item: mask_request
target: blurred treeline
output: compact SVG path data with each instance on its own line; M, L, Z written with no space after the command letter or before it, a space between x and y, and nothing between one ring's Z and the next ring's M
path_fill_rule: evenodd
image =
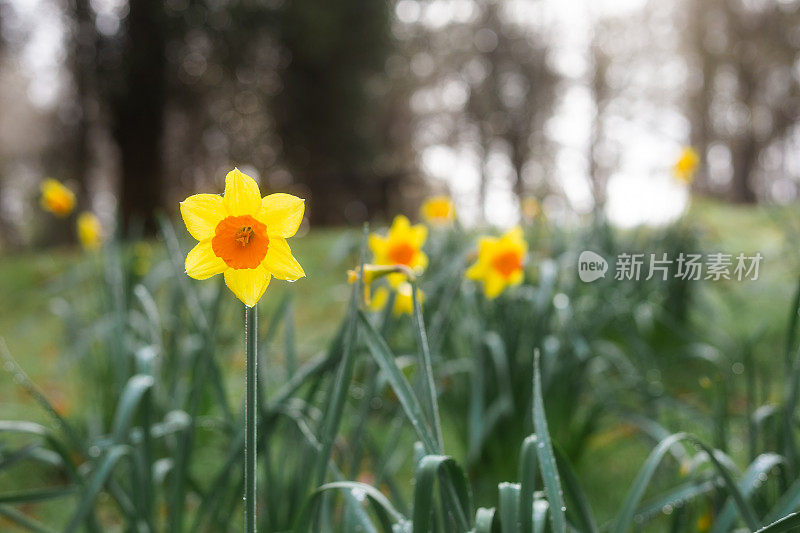
M235 164L258 176L265 190L283 189L309 198L312 225L354 223L412 207L430 184L424 160L430 147L447 146L469 155L479 177L471 203L479 221L489 189L502 179L514 197L565 197L568 162L575 161L595 211L605 207L608 183L631 144L626 124L635 122L666 133L662 160L671 161L676 147L690 143L702 155L695 191L740 202L793 200L800 191L797 123L800 101L800 2L788 0L694 0L635 2L636 8L619 10L614 2L576 2L568 13L559 0L0 0L0 243L17 244L37 238L32 229L38 180L48 175L71 183L82 205L119 222L128 231L154 228L154 216L192 192L219 190L223 173ZM45 80L31 65L43 62L35 37L38 31L56 40L57 76ZM56 87L50 102L37 102L26 88L32 82ZM432 188L456 187L460 176L450 176Z

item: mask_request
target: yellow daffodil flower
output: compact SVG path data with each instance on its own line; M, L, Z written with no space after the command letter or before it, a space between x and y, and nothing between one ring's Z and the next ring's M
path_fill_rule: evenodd
M69 215L74 209L76 200L75 195L71 190L55 179L49 178L42 183L40 188L41 194L40 200L42 208L58 216L63 218Z
M711 511L707 510L704 514L699 517L697 521L697 531L700 533L705 533L711 530L712 520Z
M89 212L83 212L78 216L76 224L78 237L81 244L85 250L95 250L99 248L103 241L103 233L102 226L98 218L93 214Z
M277 193L262 198L257 183L247 175L235 169L227 174L224 195L198 194L191 196L180 204L181 213L189 233L200 242L187 254L185 265L187 274L194 279L207 279L221 272L229 289L248 307L253 307L265 292L272 276L283 280L294 281L306 275L293 255L286 240L295 234L303 218L305 201L289 194Z
M414 280L414 274L412 270L404 265L383 265L365 264L363 269L364 271L363 281L365 286L369 285L375 280L387 275L394 273L402 273L408 280ZM361 268L347 270L348 283L353 285L360 277Z
M536 219L541 213L541 207L539 202L536 197L530 196L526 196L522 202L522 213L523 219L530 222Z
M403 275L406 280L414 280L415 276L409 267L402 265L384 265L364 264L363 269L364 273L363 278L364 301L367 306L371 307L371 284L376 280L382 277L395 273L399 273ZM347 270L348 283L353 284L357 282L361 276L361 268ZM382 303L379 307L383 307Z
M490 237L483 237L479 239L478 259L465 273L468 279L482 281L486 297L491 299L496 297L505 290L508 286L520 284L524 279L523 264L528 247L523 237L523 233L521 227L515 227L505 234L498 238Z
M673 168L673 176L679 181L685 184L691 184L694 179L695 174L699 164L700 159L698 153L691 147L684 147L678 159Z
M443 225L448 224L454 220L455 216L455 209L452 200L446 196L436 196L428 199L423 203L420 209L420 213L424 220L436 225Z
M420 224L412 226L407 217L398 214L395 218L386 238L374 233L369 236L369 246L374 256L374 263L378 265L402 265L409 268L416 274L420 274L426 267L428 263L427 255L421 249L427 237L427 228ZM394 288L404 281L405 275L401 273L394 273L387 275L390 283Z
M412 286L409 282L404 282L399 284L395 290L395 295L392 313L396 316L413 313L413 307ZM382 286L376 290L368 307L374 311L383 309L387 304L389 297L389 289ZM417 289L417 297L421 305L424 301L425 297L424 293L419 289Z

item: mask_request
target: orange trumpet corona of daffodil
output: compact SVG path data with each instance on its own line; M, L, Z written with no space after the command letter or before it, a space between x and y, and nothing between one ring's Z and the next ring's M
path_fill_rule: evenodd
M51 178L49 178L43 181L40 188L41 194L40 200L42 208L58 216L63 218L67 216L73 211L76 202L75 195L72 191L60 182Z
M691 184L693 180L700 161L699 154L691 147L684 147L682 150L680 155L673 168L673 176L679 181L686 184Z
M436 225L444 225L450 223L455 217L455 209L452 200L446 196L436 196L428 199L423 203L420 209L420 213L424 220Z
M194 279L207 279L221 272L229 289L248 307L253 307L264 293L272 277L293 282L306 274L293 256L286 240L296 233L304 214L304 200L288 194L276 193L262 198L257 183L247 175L235 169L227 174L224 195L198 194L191 196L180 204L180 210L189 233L200 242L187 254L185 266L187 274Z
M85 250L95 250L99 248L103 240L103 233L102 226L99 220L93 213L87 212L83 212L78 216L76 225L78 237L81 244Z
M374 256L374 265L402 265L411 269L415 274L419 274L427 267L428 257L421 249L427 239L427 228L420 224L412 226L406 216L397 215L386 237L374 233L369 236L369 246ZM396 287L407 278L403 273L392 273L387 276L391 285Z
M523 236L521 227L515 227L500 237L481 237L479 241L478 259L466 272L466 278L483 282L484 291L487 298L495 298L509 286L520 284L524 279L523 265L528 248Z

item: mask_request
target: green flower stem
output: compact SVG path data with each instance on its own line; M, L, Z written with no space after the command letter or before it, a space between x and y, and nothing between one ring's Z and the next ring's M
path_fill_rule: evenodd
M245 429L245 533L256 533L256 441L257 397L256 393L257 379L256 369L257 359L257 312L255 307L245 307L246 377Z

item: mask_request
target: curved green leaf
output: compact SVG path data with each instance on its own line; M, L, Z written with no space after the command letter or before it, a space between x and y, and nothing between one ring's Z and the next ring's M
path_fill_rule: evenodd
M479 508L476 513L475 524L473 531L475 533L500 533L500 529L495 518L495 508Z
M441 451L433 434L426 421L424 412L409 383L405 376L398 367L392 352L361 310L358 313L367 346L384 375L391 386L406 414L428 453L436 453Z
M654 473L664 456L669 450L672 445L688 437L683 433L676 433L662 440L651 452L631 486L611 530L616 533L625 533L631 526L634 514Z
M61 487L38 489L9 492L0 494L0 504L25 503L31 503L51 500L69 496L75 493L76 486L68 486L66 487Z
M529 435L523 442L520 453L519 478L520 485L519 500L519 507L522 511L520 518L520 529L521 533L532 533L533 529L533 516L534 494L536 488L536 480L538 464L537 455L537 439L536 435Z
M430 521L434 503L436 499L433 492L436 477L442 477L440 483L444 488L443 492L447 501L443 503L447 511L454 519L460 531L466 531L470 529L468 514L471 506L469 492L463 471L451 457L438 455L426 455L419 461L415 476L414 504L413 513L413 531L425 532L430 531Z
M598 527L595 521L591 508L576 476L568 460L561 450L556 446L554 448L558 469L563 479L567 497L570 503L568 517L573 516L577 518L580 531L588 533L598 533Z
M542 476L548 501L550 506L551 525L555 533L565 533L567 528L565 514L566 508L555 458L547 425L542 394L542 390L538 349L534 358L534 368L533 421L538 441L537 448Z
M112 427L112 432L114 443L120 443L124 441L126 437L126 433L130 428L131 422L136 410L144 395L154 384L154 378L148 375L138 374L130 378L126 384L118 403L117 408Z
M36 533L54 533L55 530L49 529L43 524L7 505L0 505L0 515L5 517L19 526Z
M91 477L84 491L80 502L64 530L65 533L71 533L77 530L92 510L96 496L100 491L120 459L128 455L130 451L129 447L124 445L118 445L110 448Z
M527 510L519 507L520 497L520 485L511 483L500 483L498 487L499 497L499 508L501 519L501 529L502 533L517 533L519 530L519 518L520 512L527 515L529 510L532 516L532 509Z
M738 487L742 494L745 498L749 497L757 487L761 485L768 471L784 461L782 457L776 454L768 454L759 455L749 466L739 482ZM735 503L731 497L729 499L716 519L713 527L710 533L721 533L729 531L736 517L736 508Z
M800 526L800 513L793 513L757 531L756 533L778 533L786 531L796 531Z
M345 481L338 481L325 484L317 488L309 497L299 515L299 520L293 530L297 533L309 531L315 514L313 511L324 493L331 490L346 491L355 497L357 495L365 497L369 500L384 531L390 532L395 525L403 522L407 519L396 510L386 496L373 486L359 482ZM360 501L360 496L355 498Z

